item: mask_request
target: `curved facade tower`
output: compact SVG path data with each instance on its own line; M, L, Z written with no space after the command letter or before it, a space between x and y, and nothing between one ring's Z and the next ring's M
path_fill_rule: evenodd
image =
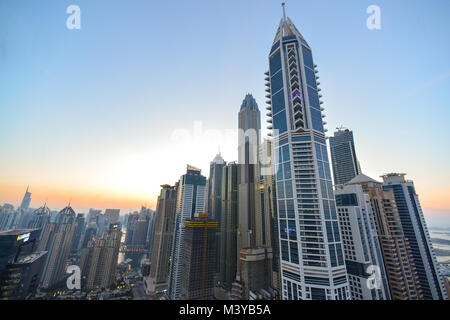
M311 48L291 21L283 11L283 17L276 34L269 56L269 70L266 74L267 88L269 128L272 132L274 142L276 177L278 219L280 235L280 246L282 298L286 300L296 299L313 300L319 299L334 300L349 299L348 279L344 260L331 176L326 144L321 97L316 67L313 61Z

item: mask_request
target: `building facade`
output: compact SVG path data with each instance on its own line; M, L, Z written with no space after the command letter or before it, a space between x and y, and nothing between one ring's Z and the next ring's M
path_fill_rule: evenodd
M311 49L307 42L283 11L283 18L278 28L269 56L269 70L266 74L266 82L268 103L269 129L274 140L277 193L277 204L280 239L282 290L282 299L312 299L337 300L350 298L347 275L344 259L331 177L330 163L328 159L320 90L318 86L317 66L314 64Z
M408 241L405 237L393 192L390 190L383 190L381 183L363 174L360 174L347 183L350 185L360 185L364 193L368 195L370 199L378 236L382 251L391 297L394 300L415 300L422 299L422 296L417 273Z
M162 185L160 194L157 201L155 228L155 233L151 259L151 265L149 277L145 278L144 285L147 293L162 291L168 289L169 262L173 239L175 226L175 219L177 195L177 185L173 186L167 185Z
M384 182L383 187L384 190L392 190L394 195L404 233L409 243L424 299L443 300L447 300L447 294L445 289L442 275L440 273L428 230L417 194L413 182L405 179L405 174L392 173L382 176Z
M201 175L201 170L192 166L188 165L186 174L182 176L179 181L177 197L176 218L175 224L174 239L172 247L172 250L169 281L169 298L172 300L179 300L181 293L181 287L183 259L183 254L185 241L184 237L185 233L185 226L184 221L194 218L194 213L200 212L204 212L206 202L206 195L207 191L206 186L206 177Z
M208 213L196 213L193 219L184 220L185 230L181 286L181 290L180 298L183 300L212 300L214 297L214 279L216 272L216 263L215 265L217 251L216 248L216 233L218 224L217 221L208 219Z
M66 274L66 263L69 256L76 227L76 214L69 205L58 213L54 222L47 223L46 227L43 230L44 233L39 244L39 251L48 251L48 253L44 268L41 284L43 288L49 288L55 285L60 281L63 280Z
M334 180L335 185L345 184L355 177L361 172L355 149L355 145L353 136L353 132L347 129L340 129L334 133L334 136L329 138Z
M363 193L361 185L341 185L335 192L337 209L341 230L344 252L344 256L348 274L350 291L352 300L390 300L390 292L388 283L381 249L375 224L374 217L369 196Z

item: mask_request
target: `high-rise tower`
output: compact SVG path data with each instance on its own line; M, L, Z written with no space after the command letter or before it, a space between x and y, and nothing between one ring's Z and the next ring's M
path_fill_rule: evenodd
M335 186L336 185L341 185L346 183L361 173L358 160L357 160L353 135L353 132L347 129L340 129L334 133L334 137L330 137L330 148Z
M184 221L194 218L194 213L203 213L205 208L206 184L206 177L202 176L200 169L188 165L186 174L182 176L179 181L177 197L176 220L173 245L172 246L172 259L170 268L169 283L169 296L171 300L176 300L180 299L182 274L185 226Z
M175 224L175 218L177 195L177 185L173 186L167 185L162 185L160 194L157 201L155 229L155 233L151 258L151 266L149 276L145 278L144 284L147 293L149 293L164 290L168 288L169 259L173 240Z
M76 226L76 214L69 205L57 214L55 222L47 223L43 231L44 233L39 244L39 251L48 251L48 254L43 273L42 284L42 288L48 288L62 280L66 273L66 261L69 256L72 245L73 238Z
M258 157L258 151L260 140L260 132L261 128L260 113L257 103L251 94L247 94L240 108L238 124L239 132L238 155L238 222L243 233L241 243L241 248L256 247L256 222L257 188L259 175L257 171Z
M418 276L418 280L421 288L424 299L443 300L447 300L447 294L444 285L443 279L439 271L436 258L419 200L413 182L405 179L405 174L391 173L382 176L384 182L383 189L393 191L405 237L407 238L411 248L413 258Z
M29 190L29 187L27 187L26 192L21 203L20 208L21 209L28 209L31 201L31 193L27 190Z
M283 17L277 31L269 56L269 70L266 74L268 103L269 129L273 130L272 134L275 146L278 218L280 234L281 270L282 280L282 297L287 300L296 299L349 299L348 279L343 256L341 239L331 178L330 165L327 153L325 131L320 98L322 97L318 84L317 67L314 63L310 46L285 13L283 3Z

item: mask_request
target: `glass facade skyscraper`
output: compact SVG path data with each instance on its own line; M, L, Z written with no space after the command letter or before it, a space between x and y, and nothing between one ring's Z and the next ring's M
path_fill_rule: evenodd
M435 254L433 248L428 230L420 204L413 182L405 180L405 174L392 173L382 176L384 181L383 190L392 190L397 204L398 211L405 236L410 244L412 255L418 276L418 281L420 285L424 299L429 299L438 300L447 299L447 294L444 285L443 279L439 271Z
M337 300L349 298L348 278L344 261L340 232L331 178L330 164L328 159L324 126L316 66L313 61L311 48L291 21L283 12L283 17L276 34L269 56L269 72L266 73L269 121L275 146L275 157L278 219L280 235L282 294L284 300L299 299L314 300L318 299Z
M335 185L341 185L348 182L361 173L356 155L353 135L352 131L346 129L344 130L339 130L334 133L334 137L330 137L330 149L332 162L334 181Z

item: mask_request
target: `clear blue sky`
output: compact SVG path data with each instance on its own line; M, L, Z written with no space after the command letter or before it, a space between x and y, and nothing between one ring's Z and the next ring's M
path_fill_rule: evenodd
M264 112L264 73L268 68L267 56L281 17L280 1L244 0L173 1L65 0L37 1L1 0L0 5L0 181L0 203L19 201L25 184L31 184L36 207L45 196L39 194L39 189L89 190L98 195L130 195L137 207L147 198L149 203L153 201L162 183L173 183L184 172L187 161L206 170L218 149L193 145L183 149L171 140L171 135L178 127L192 130L194 121L202 121L205 128L228 129L237 127L237 112L246 93L251 91ZM450 118L450 0L418 1L345 0L341 1L286 1L288 15L312 47L315 61L318 66L329 135L341 123L354 131L358 153L363 171L376 178L387 171L405 171L415 182L424 204L431 212L450 213L450 187L450 131L448 123ZM366 29L366 8L373 3L381 7L382 29L375 31ZM68 30L66 9L71 3L81 7L81 30ZM220 146L226 160L235 160L237 153L234 147ZM44 198L51 202L52 196L48 191ZM18 194L13 200L11 190ZM84 202L79 208L89 207Z

